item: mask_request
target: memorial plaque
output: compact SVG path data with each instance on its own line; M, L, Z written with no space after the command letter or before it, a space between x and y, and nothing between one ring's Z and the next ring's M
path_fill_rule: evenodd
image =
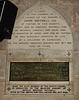
M10 65L10 81L69 81L69 63L67 62L11 62Z
M14 27L12 39L9 41L8 42L8 49L38 49L43 48L41 49L45 48L43 49L49 48L55 50L64 50L66 48L68 50L72 50L72 37L71 32L67 23L65 20L60 14L50 7L46 5L42 5L38 4L34 6L25 11L17 20L15 24L15 27Z
M38 3L37 4L31 7L24 12L23 12L21 16L16 20L13 32L12 39L8 41L8 68L9 66L7 82L6 88L7 94L40 94L50 93L55 94L71 94L72 92L72 69L73 71L72 64L72 57L73 45L72 34L68 24L64 18L55 10L47 5Z

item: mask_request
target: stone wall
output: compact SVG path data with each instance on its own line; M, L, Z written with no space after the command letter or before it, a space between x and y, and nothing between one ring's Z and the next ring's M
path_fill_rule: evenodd
M39 0L9 0L12 2L19 8L17 16L17 20L21 14L22 16L22 13L39 2L42 2L46 4L57 11L59 13L60 13L67 22L71 30L73 39L73 52L72 50L73 55L72 59L73 67L73 74L74 72L73 79L73 94L67 95L68 94L61 95L63 94L54 94L56 95L48 94L31 94L19 95L6 94L6 84L8 75L7 72L7 63L8 59L9 56L10 58L11 61L11 57L12 55L8 52L11 52L10 51L10 50L8 51L8 44L7 40L3 40L0 44L0 100L41 100L39 99L44 100L64 100L62 99L67 100L79 100L79 71L79 42L79 14L78 9L79 11L79 3L78 5L79 1L77 0L41 0L43 1ZM14 53L14 57L17 53L18 55L17 51L15 55L15 52ZM27 51L27 55L28 53L30 51ZM16 59L12 59L15 61L16 61ZM8 85L11 83L7 83ZM9 55L8 57L8 54L8 53L10 54ZM21 57L23 56L22 54ZM24 52L23 50L22 52ZM38 60L39 62L39 59Z

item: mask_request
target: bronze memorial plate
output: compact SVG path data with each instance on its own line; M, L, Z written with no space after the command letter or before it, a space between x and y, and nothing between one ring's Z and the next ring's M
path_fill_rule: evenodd
M11 62L10 65L10 81L69 81L69 62Z

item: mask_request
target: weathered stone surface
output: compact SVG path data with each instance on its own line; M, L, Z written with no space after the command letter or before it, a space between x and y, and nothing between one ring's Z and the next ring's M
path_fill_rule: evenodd
M41 3L39 4L43 3L48 4L50 5L51 3L56 4L58 2L55 0L48 0L50 1L46 0L10 0L11 2L15 4L18 8L17 18L16 16L17 19L25 10L26 10L37 3Z
M76 31L72 31L73 41L73 48L75 52L79 50L79 31L78 31L74 30Z
M16 4L16 5L27 4L36 4L38 2L51 3L55 4L56 2L56 0L48 0L50 1L46 0L9 0L12 2Z
M58 4L63 5L71 5L79 3L79 0L58 0Z
M60 13L67 22L70 28L73 28L73 16L72 18L73 14L73 7L71 6L55 6L51 5L51 7L55 9L58 13Z
M74 76L74 96L75 100L79 100L79 77L78 74L75 78Z
M78 29L79 27L79 6L75 6L76 11L75 9L76 19L76 25Z
M42 0L39 2L39 0L9 0L12 2L17 6L18 6L19 10L18 13L17 18L26 10L37 3L38 2L41 4L43 2L49 5L51 5L51 7L57 11L62 15L68 24L71 30L72 35L73 39L73 47L74 49L72 50L73 56L67 56L67 53L69 54L66 50L64 53L62 49L61 52L57 51L54 51L50 50L50 51L46 49L47 50L38 50L40 49L33 51L35 50L13 50L9 50L8 55L8 59L6 59L6 52L4 52L4 50L6 51L7 49L7 40L2 40L4 41L0 42L0 51L1 49L0 56L0 100L79 100L79 30L78 32L79 24L79 8L78 3L79 5L79 0ZM32 95L5 95L5 78L9 77L9 71L8 69L8 74L5 75L5 70L7 65L6 64L6 60L8 60L8 62L13 61L39 61L37 62L41 61L71 61L73 64L73 72L71 73L74 73L72 79L74 84L72 84L73 88L73 92L75 92L71 95L53 95L49 94L45 95ZM61 56L66 58L68 59L63 59L58 60ZM40 53L38 52L41 52L41 56L37 55ZM55 56L56 58L53 60L53 59ZM73 5L74 5L74 9L73 10ZM74 4L76 4L76 6L75 6ZM75 29L74 27L75 24ZM65 52L66 54L64 54ZM9 65L8 66L9 68ZM7 71L6 72L7 74Z
M0 51L0 79L4 79L5 78L5 74L6 62L6 52L4 51Z
M5 39L1 42L0 43L0 50L6 50L7 48L7 39Z

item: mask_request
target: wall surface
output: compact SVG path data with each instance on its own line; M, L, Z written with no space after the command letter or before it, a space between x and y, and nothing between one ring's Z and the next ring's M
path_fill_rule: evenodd
M15 27L14 27L12 39L8 41L9 40L4 40L1 42L0 43L0 100L42 100L79 100L79 11L79 0L9 0L13 3L19 8L18 11L18 13L16 19ZM15 93L11 94L10 92L14 85L14 89L16 85L18 88L21 84L21 86L25 86L31 84L30 87L31 85L35 85L34 83L23 83L17 82L13 83L9 82L9 67L10 62L27 62L25 61L30 62L56 62L60 61L65 62L71 62L70 81L67 85L65 85L66 90L68 89L67 94L65 93L61 94L54 93L56 94L49 93L33 94L35 93L30 94L26 93L25 94L21 93L22 94ZM29 45L25 46L25 42L27 42L26 38L32 35L28 34L25 35L24 31L26 26L26 22L24 22L25 20L28 21L28 17L27 19L22 18L27 16L27 14L32 14L31 10L32 11L36 11L40 10L35 8L39 7L39 5L43 7L41 8L47 9L45 13L44 11L44 14L48 12L49 14L54 13L55 16L55 13L57 17L61 17L61 18L56 20L59 24L60 27L58 32L63 34L61 30L62 29L61 27L65 26L66 28L64 32L66 32L66 34L61 37L62 36L61 34L57 34L54 29L54 31L57 37L54 37L54 39L59 39L58 37L60 37L61 41L59 41L59 44L56 40L55 43L52 47L52 44L42 47L43 48L39 47L42 45L32 45L31 43L31 39L30 41L28 40L31 45ZM27 32L34 34L35 32L32 28L28 28L31 29L31 33L30 31ZM38 17L40 16L32 15L33 18L34 17L32 20L35 25L34 19L35 20L35 16ZM23 24L22 33L20 32L21 30L22 29L16 28L17 26L21 27ZM46 43L48 38L49 39L51 38L44 37ZM50 30L48 32L49 35L51 32L51 27ZM38 41L44 43L44 40L43 40ZM42 39L41 34L40 37L37 39ZM45 28L44 27L43 31L47 30ZM47 19L48 15L47 15L43 17L46 17ZM48 25L45 25L45 26L47 29ZM48 84L48 82L45 86L49 86L51 85L46 85ZM62 84L62 82L60 85L56 85L59 86L63 85ZM38 15L39 13L40 12L35 13ZM49 36L45 34L46 35L42 35L43 36ZM64 45L60 43L64 42ZM36 85L38 85L40 83L38 82ZM53 19L50 18L50 20L48 19L49 21ZM40 27L42 24L42 22L39 23L41 24ZM28 24L27 27L30 27ZM66 37L64 40L63 37ZM50 35L53 37L54 35ZM48 24L50 23L45 22ZM30 15L28 16L29 18L30 16ZM36 26L33 27L36 28ZM17 31L18 29L18 33ZM22 34L23 32L23 36Z

